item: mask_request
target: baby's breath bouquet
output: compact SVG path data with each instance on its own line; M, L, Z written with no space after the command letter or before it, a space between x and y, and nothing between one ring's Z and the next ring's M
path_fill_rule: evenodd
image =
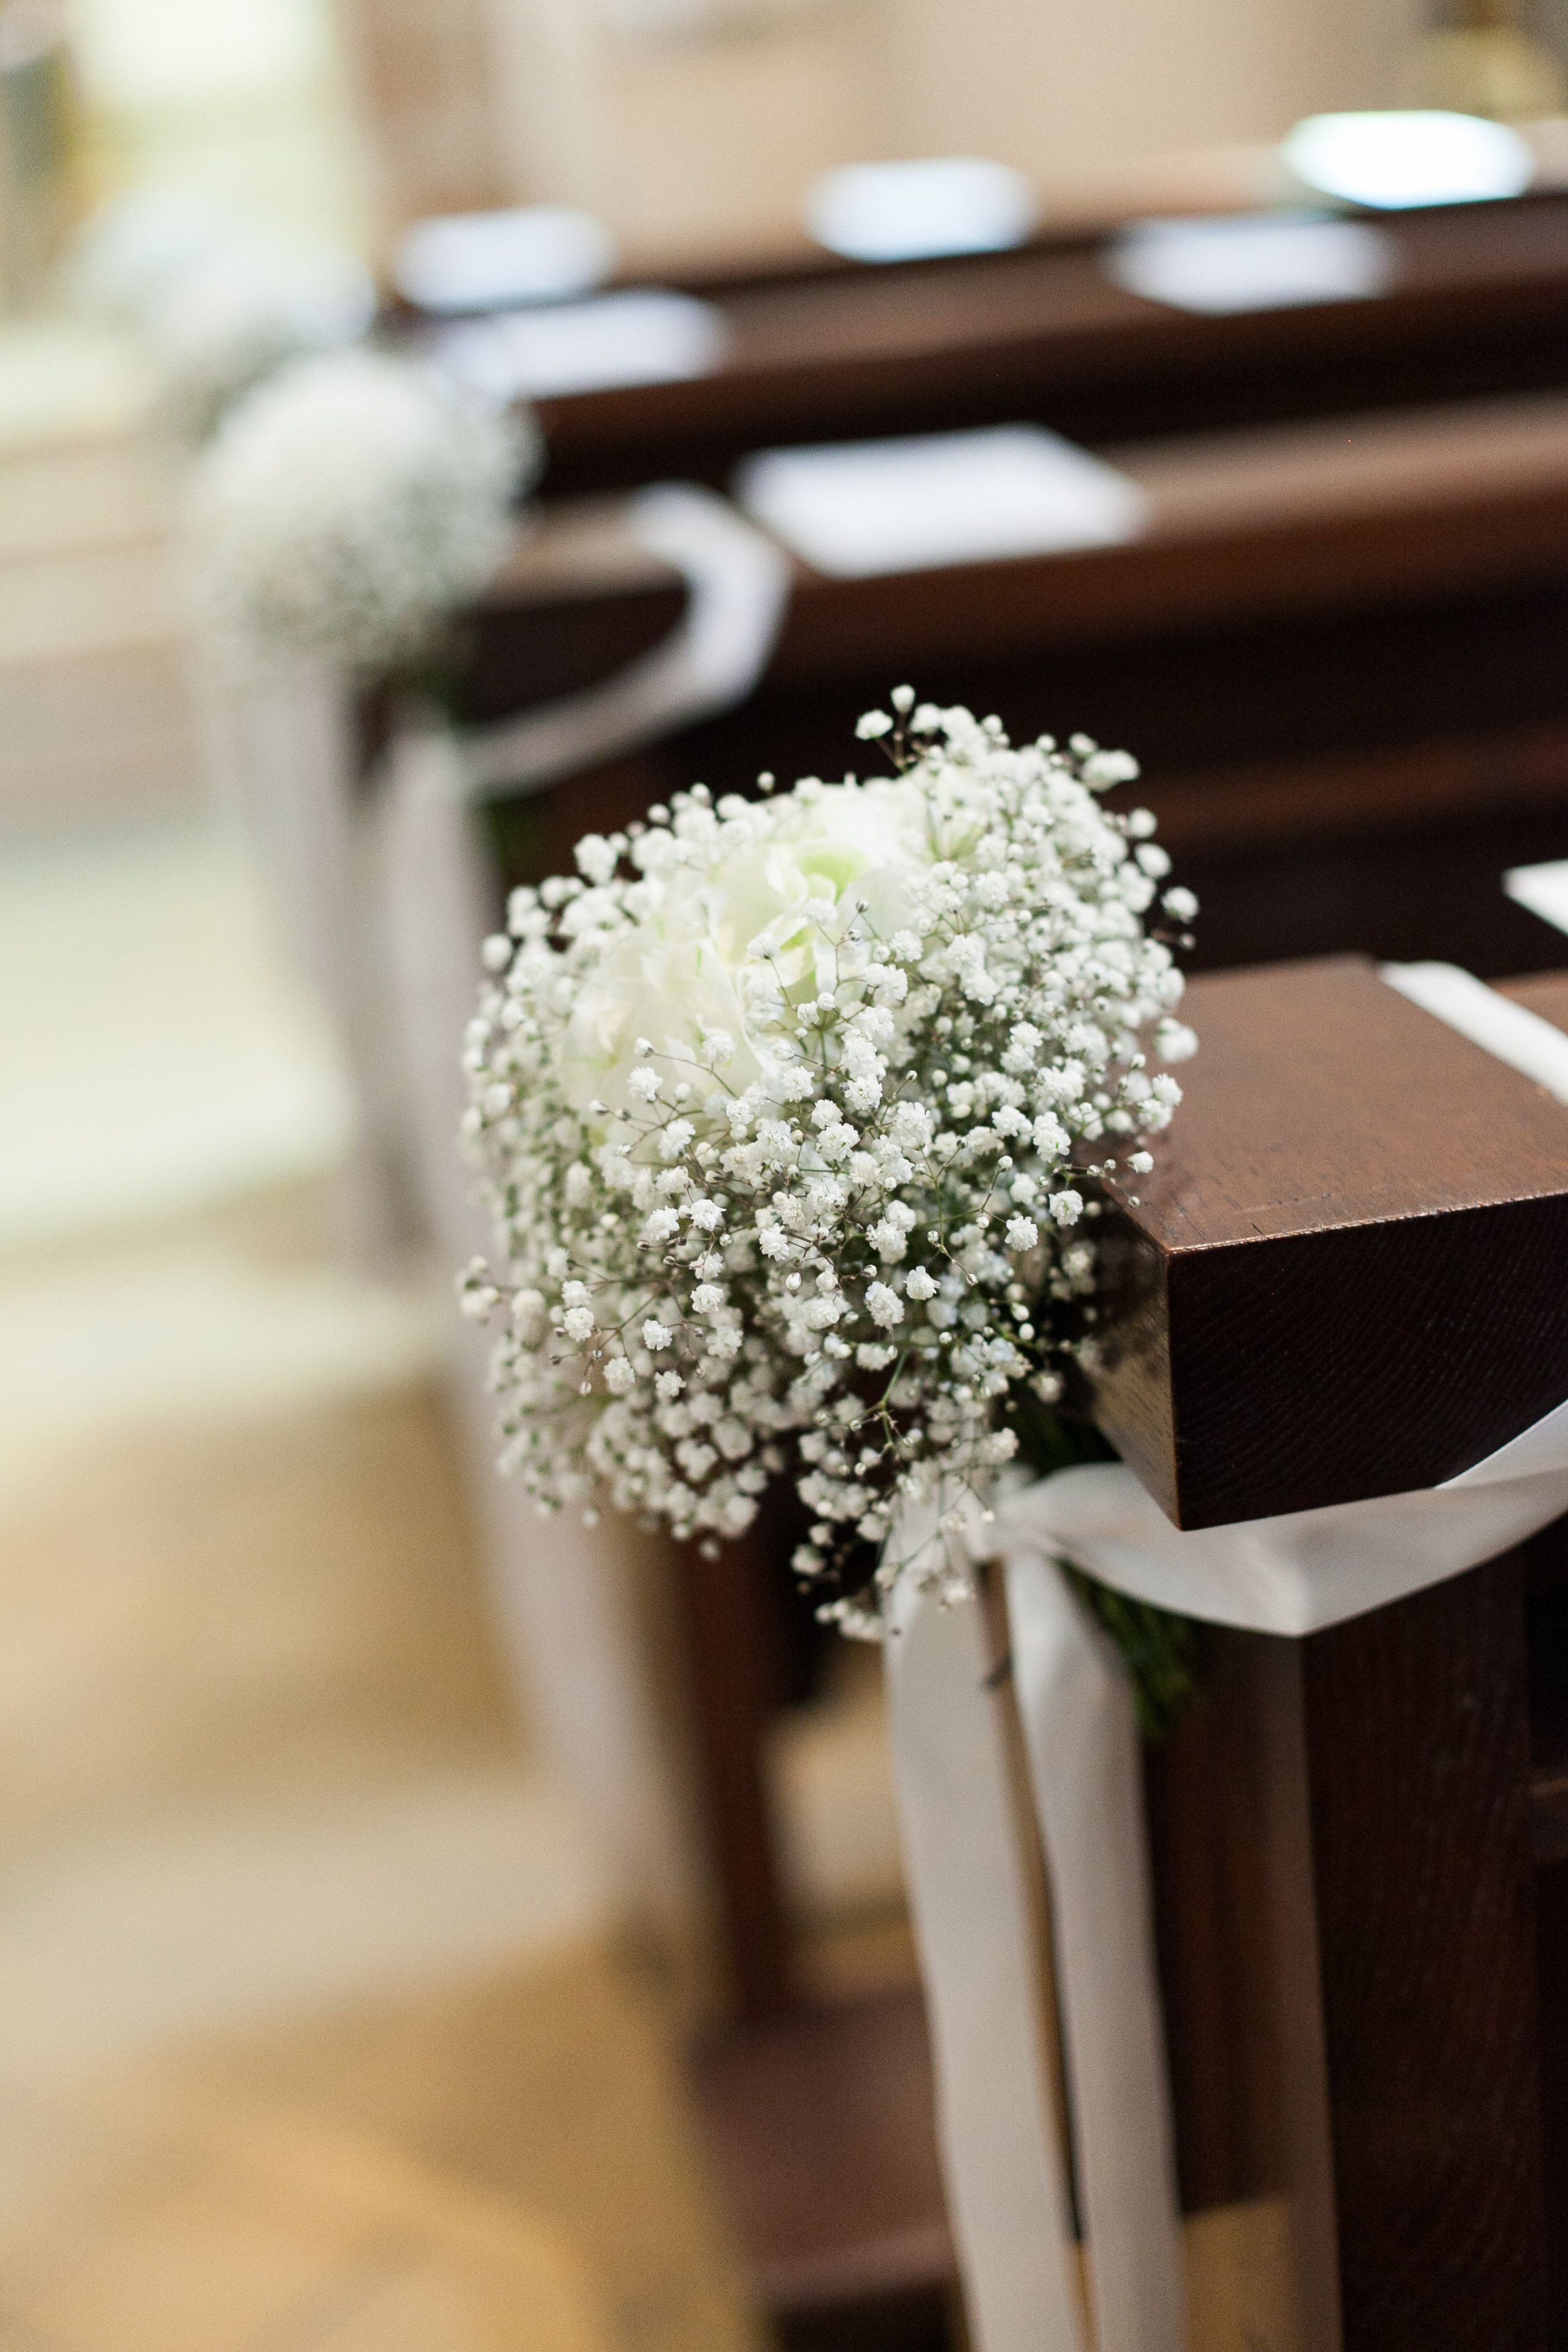
M891 753L891 774L719 800L699 784L625 833L578 844L578 876L513 892L507 933L486 943L487 984L466 1045L472 1095L465 1134L496 1220L502 1257L462 1276L468 1311L506 1322L493 1359L505 1454L546 1510L608 1499L710 1543L746 1529L770 1481L790 1467L812 1523L795 1562L827 1620L874 1635L892 1581L905 1570L946 1587L955 1576L943 1546L905 1560L895 1530L904 1506L923 1505L953 1528L1019 1449L1019 1423L1052 1411L1091 1335L1097 1179L1152 1165L1144 1142L1168 1124L1181 1090L1148 1059L1179 1060L1196 1042L1173 1016L1184 985L1167 939L1147 921L1157 898L1178 929L1196 909L1189 892L1172 888L1149 813L1109 814L1099 796L1137 765L1081 738L1012 748L998 721L921 704L903 688L858 731Z
M513 530L512 508L542 464L542 444L531 417L488 407L420 362L365 348L292 360L233 406L195 466L186 506L195 590L207 621L231 655L248 660L301 654L382 669L423 652L444 615L485 584Z

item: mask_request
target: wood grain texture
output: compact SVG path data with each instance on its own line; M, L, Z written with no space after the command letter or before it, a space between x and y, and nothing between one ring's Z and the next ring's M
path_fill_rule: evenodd
M1568 2344L1568 1861L1566 1857L1538 1872L1535 1894L1547 2205L1549 2340L1555 2349Z
M1531 1862L1526 1820L1528 1733L1523 1607L1519 1562L1505 1559L1303 1643L1302 1679L1311 1806L1314 1876L1331 2125L1345 2352L1544 2352L1547 2252Z
M1167 1739L1144 1748L1145 1785L1159 1962L1171 2071L1183 2210L1194 2212L1289 2189L1290 2182L1280 2095L1282 2004L1277 1991L1280 1958L1261 1861L1269 1841L1267 1722L1254 1670L1256 1638L1212 1628L1203 1635L1202 1702L1184 1717Z
M1134 1206L1120 1195L1110 1239L1118 1320L1097 1390L1107 1433L1178 1523L1196 1527L1436 1484L1492 1451L1568 1395L1568 1288L1541 1280L1541 1266L1568 1264L1568 1112L1522 1077L1387 988L1368 963L1346 959L1207 977L1193 983L1189 1006L1205 1049L1183 1075L1187 1097Z
M1554 2347L1568 2346L1568 1518L1544 1530L1521 1549L1527 1577L1531 1765L1530 1793L1531 1838L1537 1866L1535 1895L1542 2073L1544 2103L1551 2340ZM1568 1029L1568 974L1509 989L1558 1025Z
M1499 992L1510 997L1562 1030L1568 1032L1568 971L1553 971L1499 982Z

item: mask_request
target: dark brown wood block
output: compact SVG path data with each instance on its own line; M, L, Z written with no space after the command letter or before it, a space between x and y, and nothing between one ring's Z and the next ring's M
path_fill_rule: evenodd
M1119 1296L1096 1407L1109 1435L1178 1524L1198 1527L1432 1486L1482 1458L1568 1395L1568 1282L1543 1278L1544 1268L1568 1269L1568 1108L1389 988L1364 960L1338 959L1200 978L1188 999L1205 1049L1182 1073L1187 1098L1132 1206L1119 1194L1109 1243Z
M1548 2211L1548 2251L1549 2340L1556 2352L1568 2343L1568 1857L1539 1872L1536 1887L1537 1934Z
M1519 1561L1506 1559L1308 1640L1301 1660L1321 1979L1331 2129L1345 2352L1476 2352L1545 2347L1546 2237L1531 1858L1526 1812L1529 1748L1523 1608Z

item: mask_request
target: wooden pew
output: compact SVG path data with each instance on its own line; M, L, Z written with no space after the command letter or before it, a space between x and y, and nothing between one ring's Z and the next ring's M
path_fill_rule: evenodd
M1194 2212L1280 2198L1289 2203L1301 2352L1549 2352L1568 2329L1568 1521L1512 1552L1393 1606L1299 1642L1218 1630L1205 1636L1200 1704L1146 1764L1162 1975L1172 2051L1184 2207ZM1180 1119L1121 1232L1144 1256L1193 1252L1180 1310L1139 1288L1132 1344L1100 1381L1101 1422L1184 1525L1202 1525L1441 1481L1552 1408L1568 1387L1568 1109L1396 996L1360 958L1200 977L1188 1005L1205 1040ZM738 2215L790 2343L868 2342L867 2305L931 2333L945 2262L913 2005L887 2001L838 2011L797 2006L709 2055L699 2080ZM1568 1033L1568 973L1508 983L1504 991ZM1309 1235L1301 1295L1258 1234ZM895 2249L923 2274L927 2299L896 2298ZM1440 1225L1458 1237L1435 1280L1429 1238ZM1434 1340L1430 1358L1405 1344L1413 1310ZM731 1563L731 1603L756 1572L755 1558Z
M1184 2191L1193 2205L1279 2190L1294 2200L1308 2346L1399 2352L1498 2344L1542 2352L1568 2328L1568 2105L1562 2016L1568 1982L1563 1738L1568 1676L1568 1523L1560 1522L1512 1554L1300 1643L1228 1632L1210 1637L1205 1700L1150 1770L1165 1989L1175 2062ZM1342 960L1201 979L1189 1000L1205 1045L1155 1173L1118 1222L1137 1265L1205 1243L1180 1292L1143 1297L1131 1341L1100 1382L1100 1421L1183 1524L1199 1526L1436 1483L1487 1454L1562 1400L1568 1360L1568 1108L1387 991L1366 963ZM1568 1030L1568 974L1506 991ZM1290 1286L1310 1263L1312 1307L1304 1324ZM1430 1347L1405 1344L1414 1312Z
M742 709L497 814L497 859L512 879L563 869L580 833L625 822L686 781L744 790L757 771L843 772L856 715L906 673L923 693L1000 709L1016 733L1081 725L1146 755L1145 799L1204 900L1200 962L1363 947L1397 957L1448 956L1493 975L1557 951L1498 887L1504 865L1562 852L1568 804L1568 401L1547 398L1113 449L1109 453L1151 496L1153 522L1140 542L1090 553L851 583L797 571L792 609L767 678ZM749 1546L680 1570L737 2030L709 2044L697 2070L707 2117L769 2304L792 2345L866 2342L874 2313L937 2342L952 2270L933 2163L919 2004L910 1994L824 2009L803 2005L769 1828L761 1750L766 1720L786 1694L788 1528L779 1517ZM1192 1789L1206 1790L1220 1819L1246 1789L1250 1695L1227 1735L1194 1730L1152 1775L1188 2200L1202 2208L1251 2194L1279 2178L1262 2052L1226 2038L1232 2000L1209 1947L1221 1927L1248 1948L1246 1885L1210 1853L1195 1875L1205 1905L1182 1911L1171 1891L1194 1869ZM619 540L612 509L589 506L549 518L466 622L454 705L476 722L581 688L659 640L680 609L675 582Z
M798 566L791 610L765 680L742 709L517 813L508 830L511 861L552 871L587 825L622 822L684 780L743 790L763 764L784 774L844 772L856 717L905 675L926 695L1001 711L1016 735L1074 726L1140 752L1145 799L1205 908L1196 956L1209 965L1360 947L1398 958L1446 954L1489 976L1542 961L1547 935L1487 878L1510 864L1563 853L1568 801L1568 396L1548 395L1108 448L1104 453L1148 493L1151 525L1136 542L1074 554L856 581L830 580ZM658 640L680 609L676 581L617 543L608 512L577 509L546 522L468 621L456 699L464 717L480 721L584 684Z
M710 373L687 380L546 398L539 407L550 453L543 493L552 499L673 476L724 484L738 458L756 447L1031 419L1088 442L1547 388L1568 383L1568 195L1545 192L1509 201L1378 216L1395 257L1393 283L1377 296L1216 317L1177 310L1125 290L1106 271L1110 238L1102 234L1048 239L1010 253L869 268L826 264L779 273L685 281L720 312L730 350Z

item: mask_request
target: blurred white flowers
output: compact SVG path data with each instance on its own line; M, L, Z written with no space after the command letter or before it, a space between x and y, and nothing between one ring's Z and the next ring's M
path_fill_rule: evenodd
M137 333L156 370L165 420L181 440L196 444L212 433L234 402L291 358L350 345L366 331L376 311L374 282L360 257L346 248L292 241L187 191L149 188L122 198L89 225L69 266L67 287L78 309Z
M858 731L890 750L897 774L870 783L805 779L775 801L720 800L697 785L626 833L579 844L579 876L514 892L468 1043L468 1143L483 1174L507 1262L462 1277L469 1311L510 1310L493 1360L506 1453L546 1509L586 1499L596 1482L619 1507L658 1515L679 1538L739 1535L790 1456L813 1523L795 1566L847 1630L874 1632L899 1559L868 1562L903 1502L925 1500L943 1516L1016 1451L1012 1413L1025 1391L1051 1402L1091 1320L1096 1253L1079 1228L1100 1207L1079 1185L1115 1170L1106 1146L1149 1168L1142 1140L1168 1125L1181 1088L1166 1072L1149 1073L1142 1031L1185 1049L1197 1041L1170 1016L1184 986L1167 944L1143 927L1155 894L1149 814L1107 814L1096 793L1136 767L1082 739L1011 748L997 721L921 705L903 688Z
M359 257L343 250L295 248L279 240L256 236L220 249L190 272L180 276L144 317L144 333L162 380L164 411L174 430L186 442L200 442L216 431L235 403L287 362L302 354L334 351L354 342L373 322L375 305L374 287Z
M293 361L237 405L196 463L189 499L196 589L208 624L251 657L303 653L351 664L384 665L416 651L444 613L483 586L507 545L511 508L538 470L541 443L531 419L481 404L422 363L361 350Z

